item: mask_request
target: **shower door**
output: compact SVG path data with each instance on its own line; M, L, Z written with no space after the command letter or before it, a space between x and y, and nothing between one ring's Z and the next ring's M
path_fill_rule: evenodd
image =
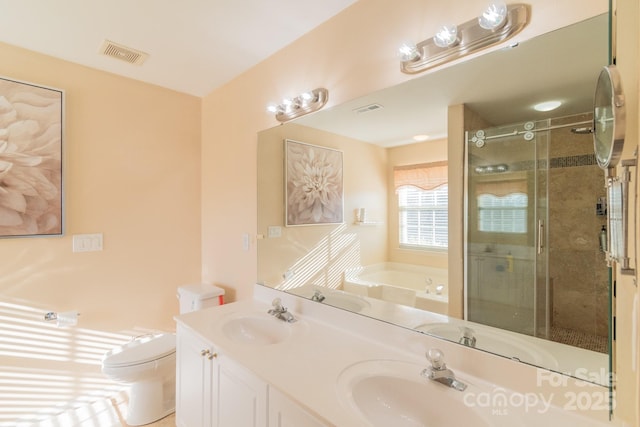
M546 249L548 213L548 131L535 131L549 128L548 121L539 121L470 131L466 133L465 208L465 319L533 336L548 337L550 322L548 274L548 253Z

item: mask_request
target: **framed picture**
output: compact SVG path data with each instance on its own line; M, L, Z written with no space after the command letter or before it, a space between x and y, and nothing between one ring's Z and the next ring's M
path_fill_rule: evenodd
M16 237L58 235L63 234L63 185L62 162L63 124L63 91L0 77L0 237Z
M343 152L336 150L286 139L285 144L285 226L292 226L328 224L338 224L343 222Z

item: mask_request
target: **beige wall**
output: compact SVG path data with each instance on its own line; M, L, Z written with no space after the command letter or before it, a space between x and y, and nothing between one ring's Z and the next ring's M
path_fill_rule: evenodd
M0 44L0 75L65 90L64 162L65 196L65 233L63 237L31 238L13 238L0 240L0 299L53 311L78 310L81 314L78 326L115 331L133 328L174 329L173 315L177 313L176 285L199 281L200 253L199 249L200 233L200 99L5 45ZM72 234L104 233L104 251L72 254Z
M384 148L342 136L290 123L260 132L258 144L258 231L264 238L257 242L259 251L258 280L271 286L278 286L283 280L283 274L288 270L294 271L295 276L282 286L295 287L309 283L336 288L341 284L341 274L336 274L346 268L386 261L387 257L387 191L386 182L387 154ZM284 227L284 138L338 150L343 153L344 215L345 225L333 225ZM366 208L368 220L379 225L355 225L355 209ZM281 226L282 237L268 238L268 226Z

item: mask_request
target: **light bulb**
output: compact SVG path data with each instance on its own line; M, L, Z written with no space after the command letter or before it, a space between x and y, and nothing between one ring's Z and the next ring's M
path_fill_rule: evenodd
M439 47L444 48L448 47L453 46L458 43L457 27L454 25L446 25L440 28L440 29L433 38L435 44Z
M478 22L481 27L487 30L495 30L500 28L504 25L506 21L507 11L507 5L503 2L499 1L490 3L480 16L478 18Z
M300 97L303 101L309 101L313 99L314 97L313 93L311 92L305 92L301 94Z
M313 93L309 92L303 92L298 98L299 102L298 103L300 107L306 107L314 100L314 96Z
M267 106L267 111L275 114L275 113L279 112L277 111L279 110L277 105L272 104Z
M411 61L419 57L419 53L415 44L410 42L405 42L399 47L398 52L400 56L402 61Z

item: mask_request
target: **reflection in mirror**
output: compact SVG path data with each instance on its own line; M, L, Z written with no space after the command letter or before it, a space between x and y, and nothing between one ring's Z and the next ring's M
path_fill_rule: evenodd
M258 241L258 280L262 284L473 347L559 372L582 377L581 370L603 374L586 380L605 385L608 381L608 304L607 267L597 245L602 217L596 214L596 206L604 190L604 178L600 172L587 178L601 187L589 190L572 174L591 167L590 136L579 132L590 125L595 80L608 59L608 16L602 15L521 43L515 48L495 51L393 87L261 132L258 141L258 231L264 237ZM284 143L285 138L343 151L344 219L343 224L284 227ZM534 132L536 144L516 145L514 135L487 141L483 149L470 144L468 149L466 270L467 280L464 298L462 284L448 282L447 231L447 186L438 180L438 168L464 171L463 159L447 159L447 108L460 105L464 108L466 125L459 133L468 132L470 141L481 130L492 136L522 128L530 121L538 129L559 126L557 130ZM565 200L564 190L576 195L587 204L573 207L563 218L555 219L557 200ZM419 193L398 191L407 175L429 176ZM532 104L561 99L561 106L550 112L535 112ZM594 267L592 280L587 283L579 274L586 263ZM431 135L426 141L414 142L413 135ZM431 225L414 218L430 214ZM533 151L538 157L520 158L527 151ZM569 222L586 228L569 231ZM511 216L509 224L497 219ZM546 243L539 256L539 242ZM584 337L594 341L584 346ZM543 171L533 165L546 165Z
M596 209L597 201L606 198L602 172L594 158L591 134L576 133L576 129L592 123L591 113L547 120L500 126L467 133L467 153L466 218L467 222L466 309L468 320L603 353L608 353L608 285L609 269L605 253L600 246L599 235L606 223L606 211Z

